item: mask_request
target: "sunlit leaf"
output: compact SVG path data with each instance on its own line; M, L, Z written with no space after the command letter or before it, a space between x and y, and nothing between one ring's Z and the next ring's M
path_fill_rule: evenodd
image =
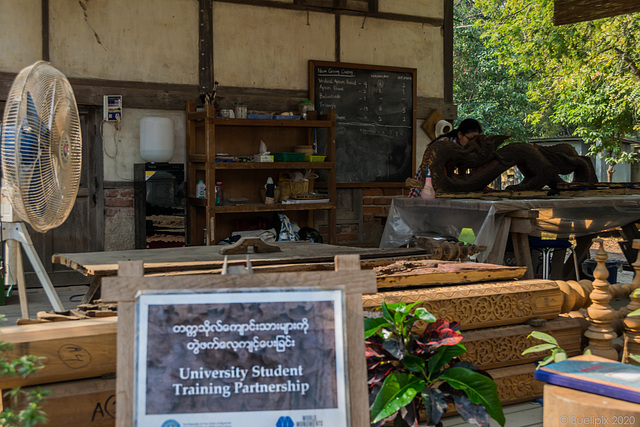
M483 405L491 417L504 427L505 419L501 403L497 394L497 385L492 379L479 373L463 368L452 367L446 370L440 375L439 379L445 381L453 388L464 391L472 403Z
M377 395L371 410L371 422L375 423L394 414L401 408L409 404L424 387L426 383L413 375L400 373L395 373L389 375L385 380L380 390Z

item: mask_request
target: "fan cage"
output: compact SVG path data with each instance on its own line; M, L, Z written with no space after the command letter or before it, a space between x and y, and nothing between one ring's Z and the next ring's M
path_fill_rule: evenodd
M35 230L43 233L62 224L68 217L74 205L81 177L82 144L78 110L72 88L65 76L46 62L39 61L21 71L12 84L5 108L1 146L3 185L13 207L21 219L30 224Z

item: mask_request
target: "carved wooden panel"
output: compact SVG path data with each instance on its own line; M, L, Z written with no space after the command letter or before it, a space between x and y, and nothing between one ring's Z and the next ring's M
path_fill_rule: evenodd
M498 395L503 406L506 405L529 401L543 396L543 389L544 383L534 379L535 364L526 364L522 365L495 369L488 371L496 383Z
M484 370L530 363L540 360L549 355L550 351L522 355L523 350L541 343L540 341L526 337L534 330L548 333L558 340L559 345L571 356L582 354L581 342L582 329L581 322L576 319L568 318L558 318L547 322L541 327L533 327L526 325L520 325L467 331L463 333L463 339L462 344L467 348L467 353L459 358L470 362Z
M563 301L563 296L556 282L541 280L518 281L464 285L379 293L363 296L363 306L366 312L381 306L383 300L389 303L406 302L404 303L423 302L419 306L424 307L438 318L460 321L462 330L521 324L533 318L553 319L559 316Z

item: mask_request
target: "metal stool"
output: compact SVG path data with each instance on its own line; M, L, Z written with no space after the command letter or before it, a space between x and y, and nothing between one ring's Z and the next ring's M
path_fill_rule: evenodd
M541 252L543 257L542 261L543 269L542 278L548 281L550 271L551 255L555 250L562 249L570 249L573 255L576 276L576 280L579 281L579 275L577 263L577 257L575 251L571 242L564 240L548 239L534 238L530 237L529 242L530 248Z

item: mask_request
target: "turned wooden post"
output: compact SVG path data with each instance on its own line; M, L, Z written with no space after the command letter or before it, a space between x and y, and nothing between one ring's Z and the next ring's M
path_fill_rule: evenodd
M608 256L603 247L603 240L597 238L592 241L599 244L598 250L595 256L597 262L597 266L593 273L594 278L593 285L593 290L590 295L592 303L587 310L589 317L590 326L584 335L589 339L589 348L592 354L598 356L613 360L618 360L618 353L613 347L612 340L616 338L617 336L612 327L612 322L617 314L612 308L609 303L612 297L607 280L608 276L608 271L606 267L606 263Z
M631 354L640 355L640 317L630 317L626 316L624 320L625 330L625 337L627 346L626 351L627 354ZM636 260L633 264L635 274L631 285L630 302L626 307L625 311L625 315L640 308L640 297L634 297L633 294L636 289L640 288L640 240L634 239L632 243L632 247L639 250ZM625 361L634 364L639 364L631 360Z

